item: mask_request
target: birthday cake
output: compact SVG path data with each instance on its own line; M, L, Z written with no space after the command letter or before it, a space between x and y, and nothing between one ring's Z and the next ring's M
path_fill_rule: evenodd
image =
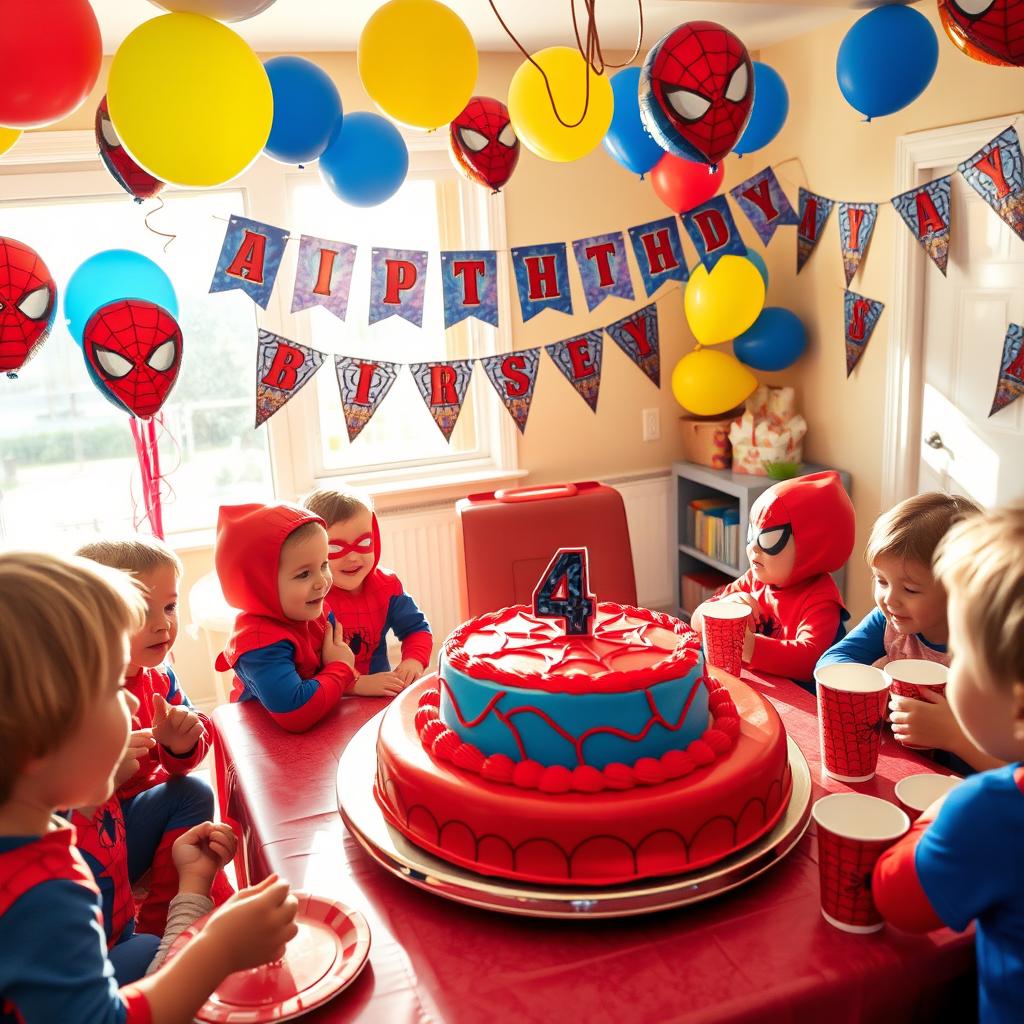
M400 694L383 716L378 738L375 797L387 821L410 841L445 860L480 873L524 882L566 886L604 886L697 870L742 849L772 829L786 809L792 787L785 732L776 712L764 698L737 680L723 686L706 673L698 636L680 620L648 610L594 601L588 632L568 632L558 621L522 604L477 617L458 628L444 643L437 673Z

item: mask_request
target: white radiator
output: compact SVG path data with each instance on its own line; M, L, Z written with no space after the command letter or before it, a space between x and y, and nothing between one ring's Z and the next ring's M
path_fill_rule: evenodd
M383 512L379 517L382 539L383 563L397 574L407 592L414 598L429 620L435 639L435 660L439 642L460 623L458 592L458 558L454 505L438 504L429 507ZM670 475L663 473L608 480L623 496L630 534L639 605L666 610L672 603L672 567L665 556L668 549Z

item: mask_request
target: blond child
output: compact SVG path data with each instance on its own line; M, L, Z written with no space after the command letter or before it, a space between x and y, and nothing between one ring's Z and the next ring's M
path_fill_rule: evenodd
M905 838L884 854L873 872L872 891L880 912L893 924L907 931L927 931L945 925L962 931L974 920L979 984L979 1013L981 1024L1009 1024L1020 1020L1024 993L1024 769L1024 627L1024 507L978 514L953 527L938 549L934 576L948 593L949 644L952 656L947 692L952 712L965 735L991 758L1012 763L970 777L924 813Z
M146 612L144 599L127 576L79 559L66 560L42 553L0 554L0 620L9 625L0 632L0 848L0 1004L0 1020L33 1023L68 1021L186 1024L227 974L276 959L295 932L296 901L275 877L230 899L171 964L147 979L118 991L106 956L99 897L91 875L74 844L74 830L53 815L58 807L99 805L109 798L129 737L130 717L123 686L131 636L141 628Z
M432 649L432 636L426 619L393 572L378 567L381 554L379 526L370 499L355 492L320 489L305 498L304 506L322 518L327 525L329 548L328 560L334 586L326 598L326 606L334 616L355 656L355 667L360 676L353 692L368 696L393 696L420 676L429 663ZM401 642L402 660L393 670L388 659L387 636L390 629Z
M865 559L872 570L875 607L848 635L828 650L818 662L818 668L831 663L854 662L882 667L890 661L916 658L949 665L946 591L932 573L931 564L935 549L956 521L981 510L968 498L931 491L902 501L875 521L865 551ZM998 764L972 744L959 727L945 697L936 694L931 701L894 696L890 699L893 734L901 741L914 746L948 752L956 759L948 764L960 770L996 768Z

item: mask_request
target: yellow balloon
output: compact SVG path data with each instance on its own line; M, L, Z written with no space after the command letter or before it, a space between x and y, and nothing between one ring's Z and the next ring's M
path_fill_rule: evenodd
M671 387L677 402L687 410L697 415L717 415L735 408L752 394L757 386L757 380L750 370L730 354L716 350L699 348L680 359L673 371Z
M119 139L136 162L160 180L182 186L209 187L229 181L245 170L259 155L268 139L273 117L273 100L270 84L262 63L244 40L227 26L204 16L187 13L172 13L148 20L131 32L116 52L110 67L107 96L110 115Z
M20 138L23 130L15 128L0 127L0 155L4 154L10 150Z
M588 66L579 51L568 47L551 47L533 54L533 59L544 71L544 76L530 61L524 61L513 75L508 94L508 107L511 121L518 137L536 155L549 161L566 162L581 158L600 144L610 126L613 112L613 94L608 77L589 72L589 99L583 116ZM565 127L556 116L551 97L562 120L571 125L582 117L581 123L574 127ZM545 76L551 90L549 97Z
M448 124L460 114L474 93L478 70L478 53L469 29L455 12L436 0L391 0L376 11L367 22L358 41L357 58L358 72L367 93L385 114L406 125L431 130Z
M734 339L753 325L763 309L765 300L765 283L755 265L745 257L727 255L721 257L710 274L702 263L693 271L687 284L684 299L685 315L694 337L703 345L716 345Z

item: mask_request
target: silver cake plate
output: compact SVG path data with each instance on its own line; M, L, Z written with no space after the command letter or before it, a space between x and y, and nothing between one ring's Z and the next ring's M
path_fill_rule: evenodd
M596 888L550 886L522 883L487 876L456 866L419 848L387 822L372 793L376 771L376 744L383 710L358 731L340 757L337 780L338 804L344 822L369 855L385 869L417 887L447 899L480 908L518 915L551 918L603 918L644 914L703 901L747 883L776 864L797 845L809 824L812 789L810 772L805 757L791 738L787 738L793 788L788 808L774 828L752 844L725 859L700 870L673 876L641 879L621 886Z

